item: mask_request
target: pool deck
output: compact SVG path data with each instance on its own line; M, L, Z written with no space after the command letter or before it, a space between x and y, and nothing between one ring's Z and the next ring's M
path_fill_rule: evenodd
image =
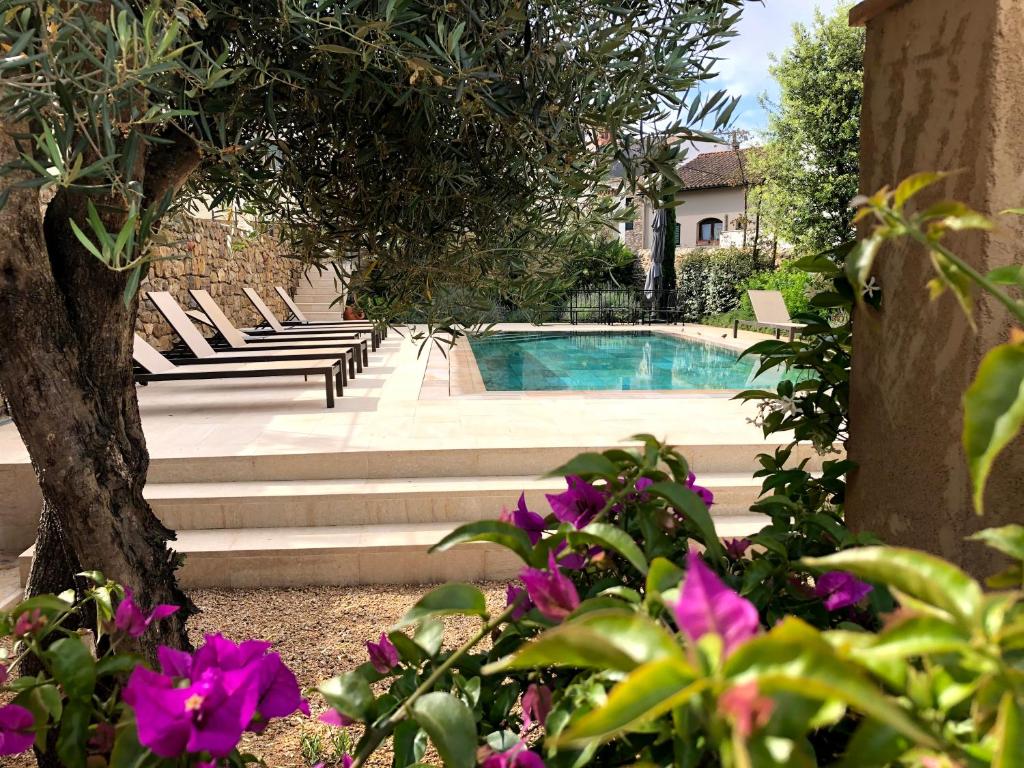
M680 447L697 472L713 479L723 500L723 523L738 536L755 524L746 511L761 485L751 479L757 453L771 451L782 439L767 440L750 421L755 406L732 400L729 392L533 392L464 394L451 384L459 378L457 356L426 348L393 330L331 410L325 408L320 382L287 379L156 383L139 389L139 401L151 462L146 494L160 516L179 532L178 550L189 553L184 583L229 586L306 583L314 575L328 583L361 583L494 577L500 570L477 549L460 559L426 558L422 551L459 521L489 518L526 488L539 503L558 481L536 479L579 452L624 445L637 433L650 433ZM14 424L0 425L0 554L17 555L32 542L40 501L35 475ZM767 336L745 331L735 341L727 328L651 328L740 350ZM628 326L551 326L539 330L638 330ZM531 326L509 324L500 330L524 330ZM224 567L228 555L245 565Z

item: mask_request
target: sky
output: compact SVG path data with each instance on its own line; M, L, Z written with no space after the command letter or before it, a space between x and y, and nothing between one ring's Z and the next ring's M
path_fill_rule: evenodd
M741 101L734 118L736 127L756 132L766 127L768 118L758 102L759 95L767 91L770 98L777 95L777 89L768 71L771 54L779 54L792 43L792 26L794 22L811 23L816 5L828 12L836 6L836 0L763 0L763 2L747 2L738 28L738 35L719 51L723 58L718 67L719 77L713 82L716 88L725 87L731 94L741 96Z

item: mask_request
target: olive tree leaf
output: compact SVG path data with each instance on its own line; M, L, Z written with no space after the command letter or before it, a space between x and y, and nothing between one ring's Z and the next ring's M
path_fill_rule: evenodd
M1024 344L1003 344L989 351L982 361L975 379L964 395L964 409L963 444L967 456L973 487L973 503L978 514L983 513L984 489L995 458L1019 433L1024 423Z

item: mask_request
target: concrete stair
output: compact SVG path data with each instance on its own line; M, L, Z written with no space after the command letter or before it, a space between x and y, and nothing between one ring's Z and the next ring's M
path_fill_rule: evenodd
M310 269L300 282L295 293L294 300L308 320L315 321L339 319L344 308L344 302L339 302L331 306L341 292L341 287L333 271L326 271L320 274L314 269Z
M158 517L178 534L174 548L186 557L178 577L188 587L277 587L319 584L425 583L452 580L510 579L522 567L517 558L495 544L465 544L442 554L429 555L427 549L461 523L496 518L503 507L513 507L522 491L532 509L548 511L544 495L566 488L563 479L538 477L588 447L515 448L491 448L221 457L154 461L145 493ZM684 448L702 482L716 493L713 518L722 537L745 535L762 527L767 518L748 512L761 487L751 476L759 446L702 446ZM22 578L26 578L33 553L30 548L18 559Z

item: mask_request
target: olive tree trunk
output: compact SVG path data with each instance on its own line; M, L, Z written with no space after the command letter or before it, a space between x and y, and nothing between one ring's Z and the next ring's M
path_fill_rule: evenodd
M141 650L151 656L156 643L187 648L185 622L195 609L175 581L176 556L167 544L175 536L156 517L143 496L149 459L141 424L132 371L132 342L138 298L123 300L127 274L111 271L82 247L69 228L69 217L82 222L85 201L81 194L61 189L42 215L36 189L13 189L0 214L0 389L6 396L12 416L29 453L44 498L34 561L27 590L30 595L74 587L74 573L96 569L134 589L145 604L174 603L184 608L154 629ZM148 158L145 165L164 172L152 178L155 195L174 189L198 163L198 157L183 153L174 164L168 155ZM0 125L0 166L18 151L7 126ZM103 212L109 226L117 227L124 214L108 201Z

